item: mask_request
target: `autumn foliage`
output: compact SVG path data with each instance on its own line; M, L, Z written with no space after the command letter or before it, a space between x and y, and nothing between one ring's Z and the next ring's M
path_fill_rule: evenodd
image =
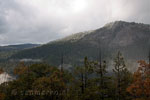
M148 64L144 61L140 61L138 62L140 66L139 67L137 71L133 74L133 82L127 89L128 92L133 96L133 100L150 100L150 64Z

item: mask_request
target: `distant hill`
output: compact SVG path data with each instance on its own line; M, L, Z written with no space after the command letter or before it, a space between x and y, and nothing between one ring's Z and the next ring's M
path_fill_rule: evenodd
M30 49L41 45L37 44L20 44L18 45L12 45L4 46L0 46L0 60L5 59L6 59L12 55L13 54L17 52L18 51L26 49Z
M12 59L25 59L23 58L30 59L41 59L49 63L57 66L60 65L61 60L61 56L63 53L64 57L64 63L72 65L81 63L82 62L84 57L87 56L91 59L97 59L98 57L99 50L101 49L103 56L104 59L113 59L117 51L121 51L124 55L126 59L131 61L133 60L135 61L141 59L147 59L150 45L150 25L143 24L139 23L129 22L119 21L115 21L117 22L112 22L107 24L103 27L95 30L84 32L78 33L59 40L54 41L41 46L25 50L22 50L14 54L9 58Z
M12 45L4 46L0 46L0 53L2 51L6 51L19 50L27 49L39 46L39 44L20 44L18 45Z

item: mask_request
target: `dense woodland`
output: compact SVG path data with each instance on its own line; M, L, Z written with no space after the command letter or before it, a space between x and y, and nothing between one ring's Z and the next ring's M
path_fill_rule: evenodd
M127 68L126 63L123 56L119 51L114 59L113 69L110 73L107 69L109 66L107 65L107 61L101 58L101 53L98 60L97 61L93 61L89 60L86 56L84 59L83 66L74 66L74 70L70 71L64 69L63 60L60 68L56 67L43 63L34 64L30 65L27 65L23 62L19 63L14 70L14 74L16 77L16 79L12 81L8 82L6 82L0 85L0 100L150 100L150 63L142 60L137 62L139 65L137 70L133 73L130 72ZM4 69L0 69L0 74L2 74Z

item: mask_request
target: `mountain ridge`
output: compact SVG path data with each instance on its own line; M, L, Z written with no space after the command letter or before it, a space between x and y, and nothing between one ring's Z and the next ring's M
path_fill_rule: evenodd
M63 53L65 57L64 56L65 60L64 63L71 64L75 64L81 62L85 56L87 56L91 59L97 59L97 55L99 51L100 48L103 49L103 55L107 60L107 58L111 59L115 52L119 51L123 52L123 53L127 59L146 59L146 58L150 44L150 25L132 22L117 21L105 25L104 27L94 30L85 32L81 32L77 34L74 34L65 38L61 39L42 45L39 47L34 48L20 51L10 57L10 59L21 59L26 58L37 59L41 59L50 63L51 64L59 66L61 59L62 52Z

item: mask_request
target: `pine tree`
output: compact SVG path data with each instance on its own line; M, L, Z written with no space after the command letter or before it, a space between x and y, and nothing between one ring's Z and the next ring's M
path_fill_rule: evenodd
M85 99L86 96L85 96L87 92L86 90L88 90L89 86L90 76L93 72L93 69L92 62L88 61L88 59L86 56L84 59L84 66L80 67L76 67L75 72L76 81L78 82L80 88L79 97L82 97L80 98Z
M117 88L116 86L117 94L117 100L121 100L121 94L122 88L121 90L122 87L121 86L122 82L121 84L122 80L122 72L126 70L127 70L126 67L123 56L122 55L120 52L118 52L116 58L114 60L114 67L113 71L115 74L116 78L116 82Z

